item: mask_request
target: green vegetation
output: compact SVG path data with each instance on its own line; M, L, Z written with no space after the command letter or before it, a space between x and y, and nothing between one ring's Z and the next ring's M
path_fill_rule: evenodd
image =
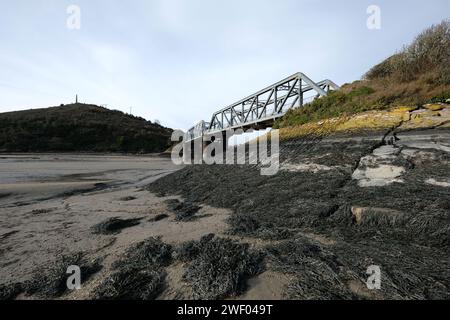
M162 152L170 146L170 138L172 130L138 117L94 105L82 104L78 103L43 109L36 109L4 113L0 113L0 151L5 152L112 152L141 153Z
M426 82L437 85L450 85L450 20L444 20L444 21L429 28L416 37L412 44L404 48L403 50L387 59L381 63L373 67L365 76L368 80L374 80L382 78L390 78L393 80L401 82L408 82L416 79L423 74L429 73L430 75Z
M333 92L327 96L317 99L301 108L291 110L275 124L275 128L283 128L334 117L350 115L370 110L379 110L402 105L420 105L431 102L444 102L450 98L450 20L445 20L439 24L431 27L419 35L410 46L405 47L401 52L395 54L374 67L366 73L363 80L344 85L339 91Z
M319 99L316 99L302 108L289 110L289 112L275 124L275 127L285 127L304 124L313 121L340 116L346 114L348 115L373 109L378 108L382 108L383 104L378 104L376 105L368 102L367 97L376 91L372 88L367 86L363 86L346 93L342 90L332 92L328 95Z

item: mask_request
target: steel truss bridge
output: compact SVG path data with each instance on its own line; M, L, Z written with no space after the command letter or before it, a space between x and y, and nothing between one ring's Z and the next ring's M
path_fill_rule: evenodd
M303 106L308 98L315 98L327 95L330 90L338 90L340 87L330 80L324 80L316 83L304 74L299 72L265 88L233 104L214 113L211 118L210 122L201 121L186 132L185 138L185 142L194 140L205 135L213 134L227 130L240 128L244 129L262 129L272 126L275 120L281 117L290 109ZM307 98L307 94L312 95Z

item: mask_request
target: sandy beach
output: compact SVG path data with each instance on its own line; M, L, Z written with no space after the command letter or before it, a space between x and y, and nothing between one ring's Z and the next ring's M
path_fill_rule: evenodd
M161 226L165 221L158 223L144 223L151 217L164 211L163 199L157 199L142 187L160 177L175 171L180 168L173 165L170 158L150 156L127 156L58 154L28 155L0 155L0 227L1 283L26 281L41 267L52 260L58 255L82 251L90 254L91 258L105 257L111 253L118 254L132 243L154 235L162 235L174 241L176 237L195 237L193 229L183 230L186 234L179 234L179 230L171 230ZM126 219L135 218L143 219L140 225L123 231L119 236L98 236L89 231L92 226L110 217L118 217Z

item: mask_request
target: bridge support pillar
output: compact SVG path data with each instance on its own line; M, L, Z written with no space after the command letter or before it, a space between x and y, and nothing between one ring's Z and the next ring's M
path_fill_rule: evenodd
M228 149L228 140L227 131L222 131L221 133L222 145L222 149L223 163L226 163L226 157Z
M303 91L303 87L302 80L300 77L299 82L299 107L302 107L304 103Z
M191 164L193 163L194 155L194 140L190 140L190 141L185 142L183 146L183 162L186 164Z

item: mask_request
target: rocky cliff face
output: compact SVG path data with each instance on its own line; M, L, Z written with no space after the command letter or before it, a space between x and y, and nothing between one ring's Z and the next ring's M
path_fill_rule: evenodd
M311 122L303 125L289 127L280 129L281 138L286 140L308 136L312 135L317 136L325 136L331 134L344 134L379 131L387 133L395 129L397 132L410 130L414 129L445 128L450 128L450 105L441 103L435 104L428 104L421 107L415 106L403 106L381 111L379 110L369 111L350 116L342 116L315 122Z

